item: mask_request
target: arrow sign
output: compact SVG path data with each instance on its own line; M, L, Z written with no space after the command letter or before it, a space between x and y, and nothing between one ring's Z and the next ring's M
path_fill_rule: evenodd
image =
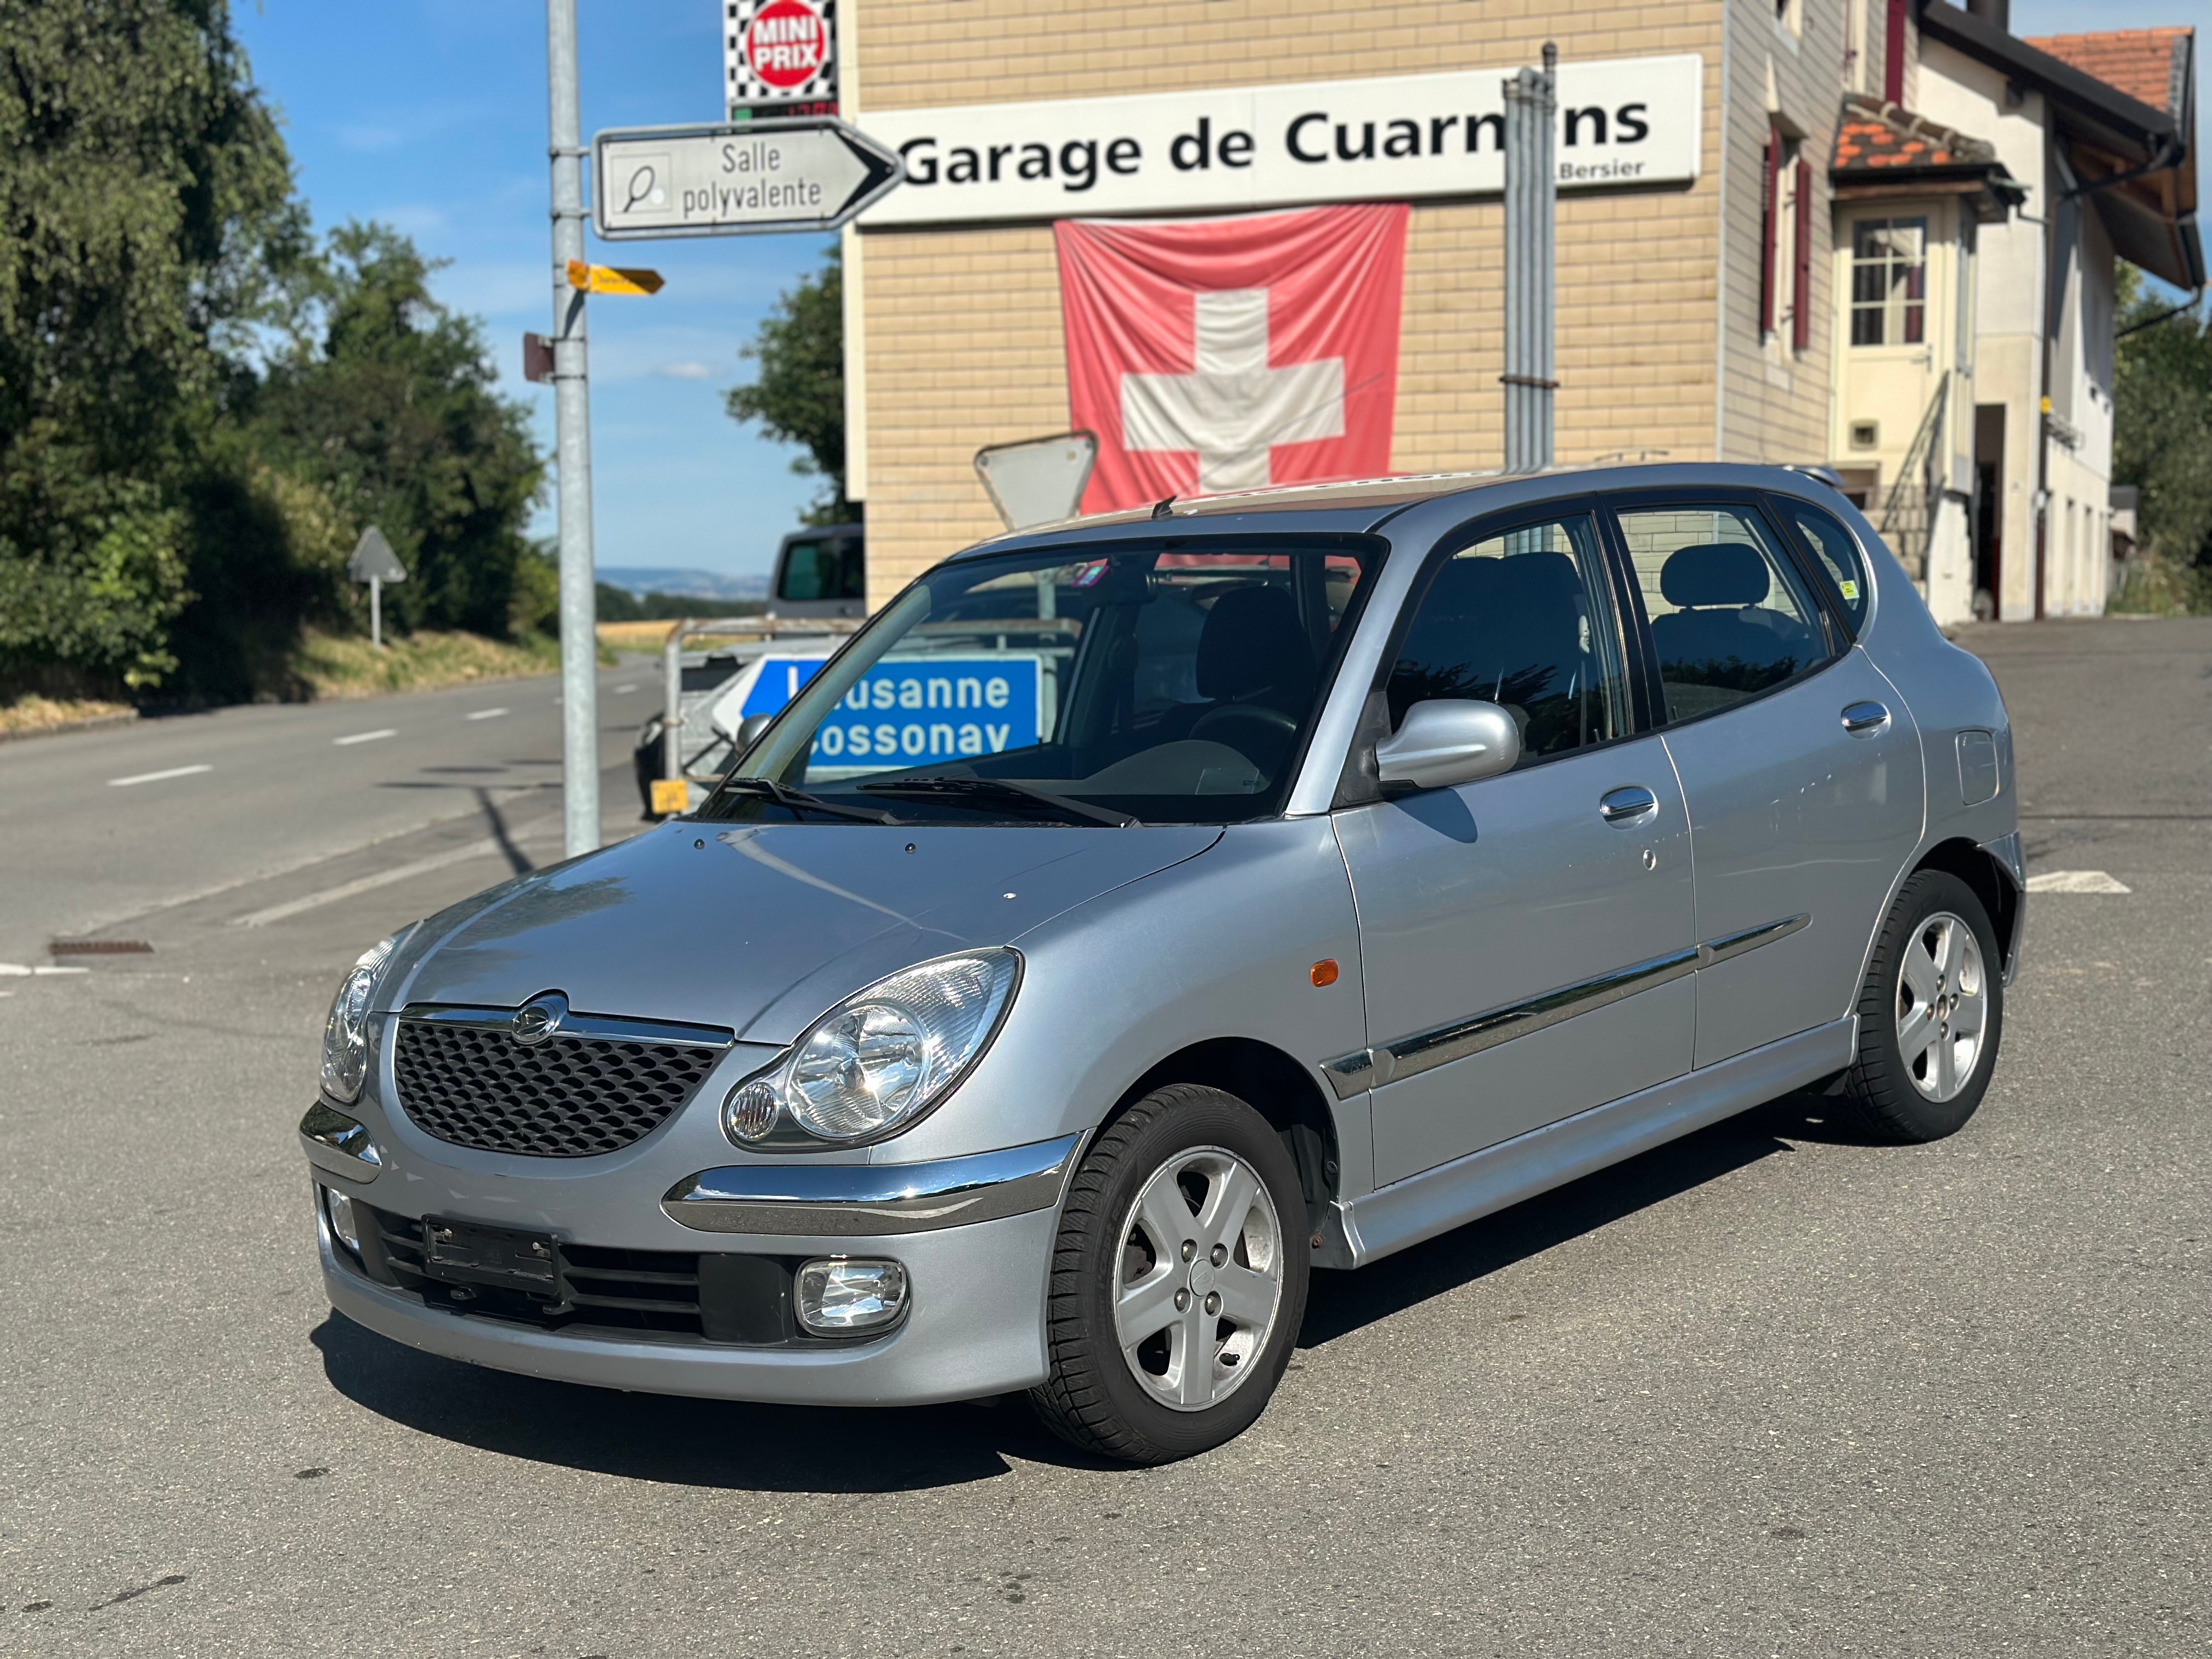
M904 174L898 155L832 117L812 117L702 126L608 130L596 135L593 216L598 234L607 240L824 230L844 224L896 185Z
M569 260L565 266L570 287L580 291L599 294L646 295L655 294L665 285L665 279L655 270L634 268L617 268L589 264L580 260Z
M349 579L356 582L398 583L405 580L406 574L380 529L372 525L363 532L345 568Z

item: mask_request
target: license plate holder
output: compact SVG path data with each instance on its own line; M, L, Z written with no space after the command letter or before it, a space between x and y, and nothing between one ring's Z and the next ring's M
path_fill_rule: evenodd
M423 1218L424 1263L428 1276L448 1284L482 1285L559 1297L559 1257L551 1235L433 1218Z

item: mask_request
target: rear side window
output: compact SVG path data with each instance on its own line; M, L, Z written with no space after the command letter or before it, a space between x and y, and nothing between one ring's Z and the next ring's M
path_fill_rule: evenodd
M1394 730L1414 704L1430 700L1468 699L1495 702L1504 708L1520 726L1524 757L1535 760L1620 736L1628 723L1613 618L1606 600L1592 520L1580 514L1510 530L1463 547L1437 568L1412 618L1385 687Z
M1797 571L1759 517L1748 509L1718 504L1630 509L1617 514L1650 625L1670 723L1697 718L1772 689L1821 666L1831 656L1817 610Z
M777 598L789 601L843 600L865 599L864 543L847 538L795 539L787 544Z
M1860 633L1866 618L1870 597L1861 552L1842 524L1824 511L1795 501L1779 503L1805 538L1833 584L1853 635Z

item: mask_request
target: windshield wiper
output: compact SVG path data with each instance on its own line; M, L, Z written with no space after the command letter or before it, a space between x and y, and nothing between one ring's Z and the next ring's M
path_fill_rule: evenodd
M715 792L730 791L763 798L795 812L811 811L850 820L880 824L894 824L900 821L891 813L868 808L838 805L802 790L794 790L767 778L750 776L725 776Z
M1141 821L1135 817L1006 779L979 776L932 776L862 783L856 787L861 791L921 798L963 794L989 796L1005 802L1053 811L1089 823L1119 828L1140 826Z

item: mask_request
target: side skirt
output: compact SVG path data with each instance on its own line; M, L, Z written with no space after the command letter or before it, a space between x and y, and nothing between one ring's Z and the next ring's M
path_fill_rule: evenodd
M1364 1265L1669 1141L1838 1072L1850 1065L1856 1042L1855 1015L1787 1038L1532 1131L1331 1207L1330 1233L1314 1254L1316 1266L1344 1267Z

